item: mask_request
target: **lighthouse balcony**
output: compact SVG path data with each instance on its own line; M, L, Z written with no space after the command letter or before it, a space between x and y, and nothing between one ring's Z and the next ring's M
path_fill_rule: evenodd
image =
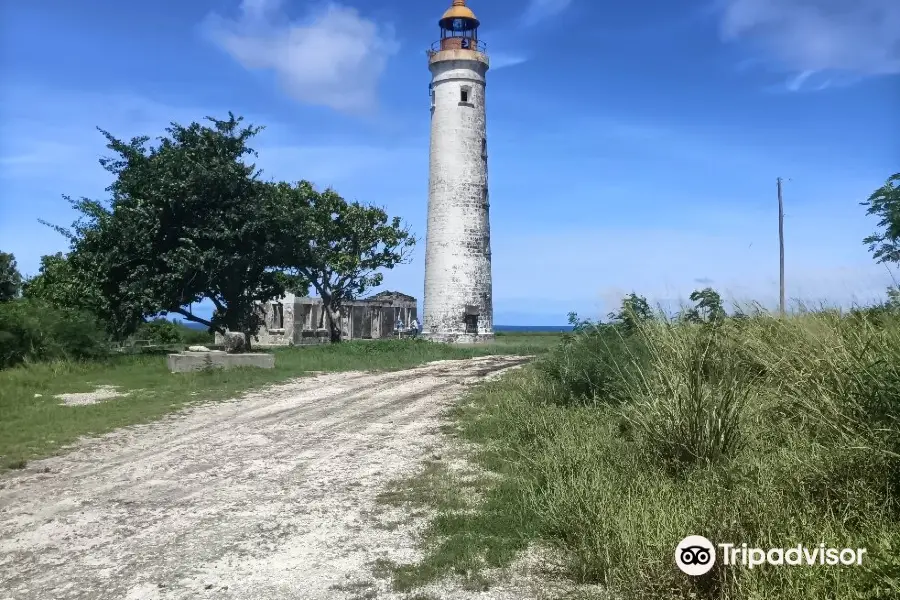
M450 50L471 50L476 52L485 53L486 49L485 43L476 39L469 37L445 37L432 44L428 53L431 55L441 51Z

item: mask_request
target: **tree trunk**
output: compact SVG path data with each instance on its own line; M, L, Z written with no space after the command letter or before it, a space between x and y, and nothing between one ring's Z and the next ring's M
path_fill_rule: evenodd
M245 331L244 333L245 343L245 351L249 352L251 349L251 338L252 338L254 334L250 332Z
M323 304L327 315L330 334L330 341L333 343L338 343L342 341L342 333L340 325L340 316L339 309L336 309L329 305Z

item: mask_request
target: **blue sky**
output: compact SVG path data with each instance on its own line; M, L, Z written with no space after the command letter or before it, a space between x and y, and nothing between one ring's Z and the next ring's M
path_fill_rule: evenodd
M698 287L713 285L729 299L776 303L778 288L776 176L784 177L787 291L790 298L837 303L878 299L893 278L884 266L876 265L861 242L877 225L858 203L900 167L900 3L895 0L715 0L711 2L544 0L518 2L470 0L492 60L487 93L496 324L561 324L570 309L591 317L606 314L632 289L670 307ZM297 0L158 0L154 2L31 0L0 5L2 87L0 105L0 249L14 252L24 273L35 274L41 255L67 249L63 239L36 219L68 225L74 217L61 194L102 198L109 178L96 161L105 151L97 125L121 137L159 134L169 121L187 122L232 111L267 127L255 144L265 176L332 186L347 198L378 204L407 219L422 240L411 264L386 273L385 286L422 297L429 126L428 72L424 50L439 36L437 21L450 0L308 2Z

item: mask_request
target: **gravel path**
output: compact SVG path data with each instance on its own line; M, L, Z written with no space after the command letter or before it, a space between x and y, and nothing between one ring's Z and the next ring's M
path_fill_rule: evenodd
M415 472L440 437L437 431L441 412L467 385L528 361L522 357L487 357L463 361L443 361L393 373L336 373L300 379L227 402L202 405L151 424L127 428L84 443L65 455L30 463L26 470L0 478L0 600L103 599L147 600L180 599L297 599L404 598L391 592L387 581L373 578L371 563L380 558L402 562L417 558L415 525L387 529L377 523L375 497L389 480ZM438 598L503 597L447 587L434 594ZM520 598L522 592L509 591L510 597Z

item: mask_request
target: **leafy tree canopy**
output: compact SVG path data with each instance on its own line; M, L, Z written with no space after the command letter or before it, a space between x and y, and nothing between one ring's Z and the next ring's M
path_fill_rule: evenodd
M879 219L878 226L882 230L865 238L862 243L866 243L878 263L900 263L900 173L896 173L889 178L884 185L873 192L867 200L860 204L867 207L867 215L874 215Z
M278 240L279 256L276 266L294 276L294 285L310 285L322 299L333 341L341 341L339 310L343 302L357 298L368 290L381 284L383 276L379 271L407 262L416 240L398 216L390 218L384 209L347 201L331 189L317 191L309 181L301 181L294 185L284 183L272 184L272 205L276 213L275 223L279 223Z
M14 255L10 253L0 252L0 302L8 301L17 298L21 292L22 282L22 276L18 270L16 260Z
M715 324L723 322L726 318L727 314L723 306L721 296L712 288L708 287L701 290L695 290L689 297L691 301L695 303L694 307L687 310L683 315L683 319L688 322L695 323L706 323Z
M305 295L311 286L323 298L334 341L340 341L340 304L381 283L380 269L389 269L407 260L415 239L399 218L390 218L383 209L345 200L332 190L318 191L306 180L295 184L262 181L254 165L245 160L255 153L247 144L262 128L242 125L242 120L230 113L227 121L208 117L205 124L171 125L154 146L146 135L126 142L101 129L113 154L100 164L115 176L109 201L67 198L80 216L69 229L51 225L71 241L69 256L48 257L30 292L66 305L76 297L78 286L87 283L91 306L105 317L118 338L132 334L147 316L174 313L219 332L227 330L254 333L261 323L260 303L283 295L287 291ZM184 308L207 298L216 308L211 319L200 318Z
M635 331L639 328L641 322L649 321L654 319L654 313L645 297L636 294L632 292L623 298L620 310L616 312L609 313L608 317L612 322L620 325L626 333L631 333Z
M75 272L92 273L108 310L118 316L120 335L131 334L147 315L173 312L217 330L254 332L260 323L257 302L284 294L284 279L272 270L273 236L268 233L267 185L259 179L255 166L242 160L255 152L246 144L262 128L242 125L242 120L229 113L227 121L208 117L208 124L171 125L155 147L145 135L126 143L101 129L114 156L100 160L102 165L115 176L109 203L89 199L69 200L80 216L70 230L55 228L69 237L72 247L69 259ZM183 307L204 299L210 299L217 309L210 321L191 314Z
M77 272L72 264L63 253L41 256L39 273L25 282L23 286L23 295L28 298L39 299L62 309L72 308L85 310L101 318L106 311L103 299L93 281L91 274Z

